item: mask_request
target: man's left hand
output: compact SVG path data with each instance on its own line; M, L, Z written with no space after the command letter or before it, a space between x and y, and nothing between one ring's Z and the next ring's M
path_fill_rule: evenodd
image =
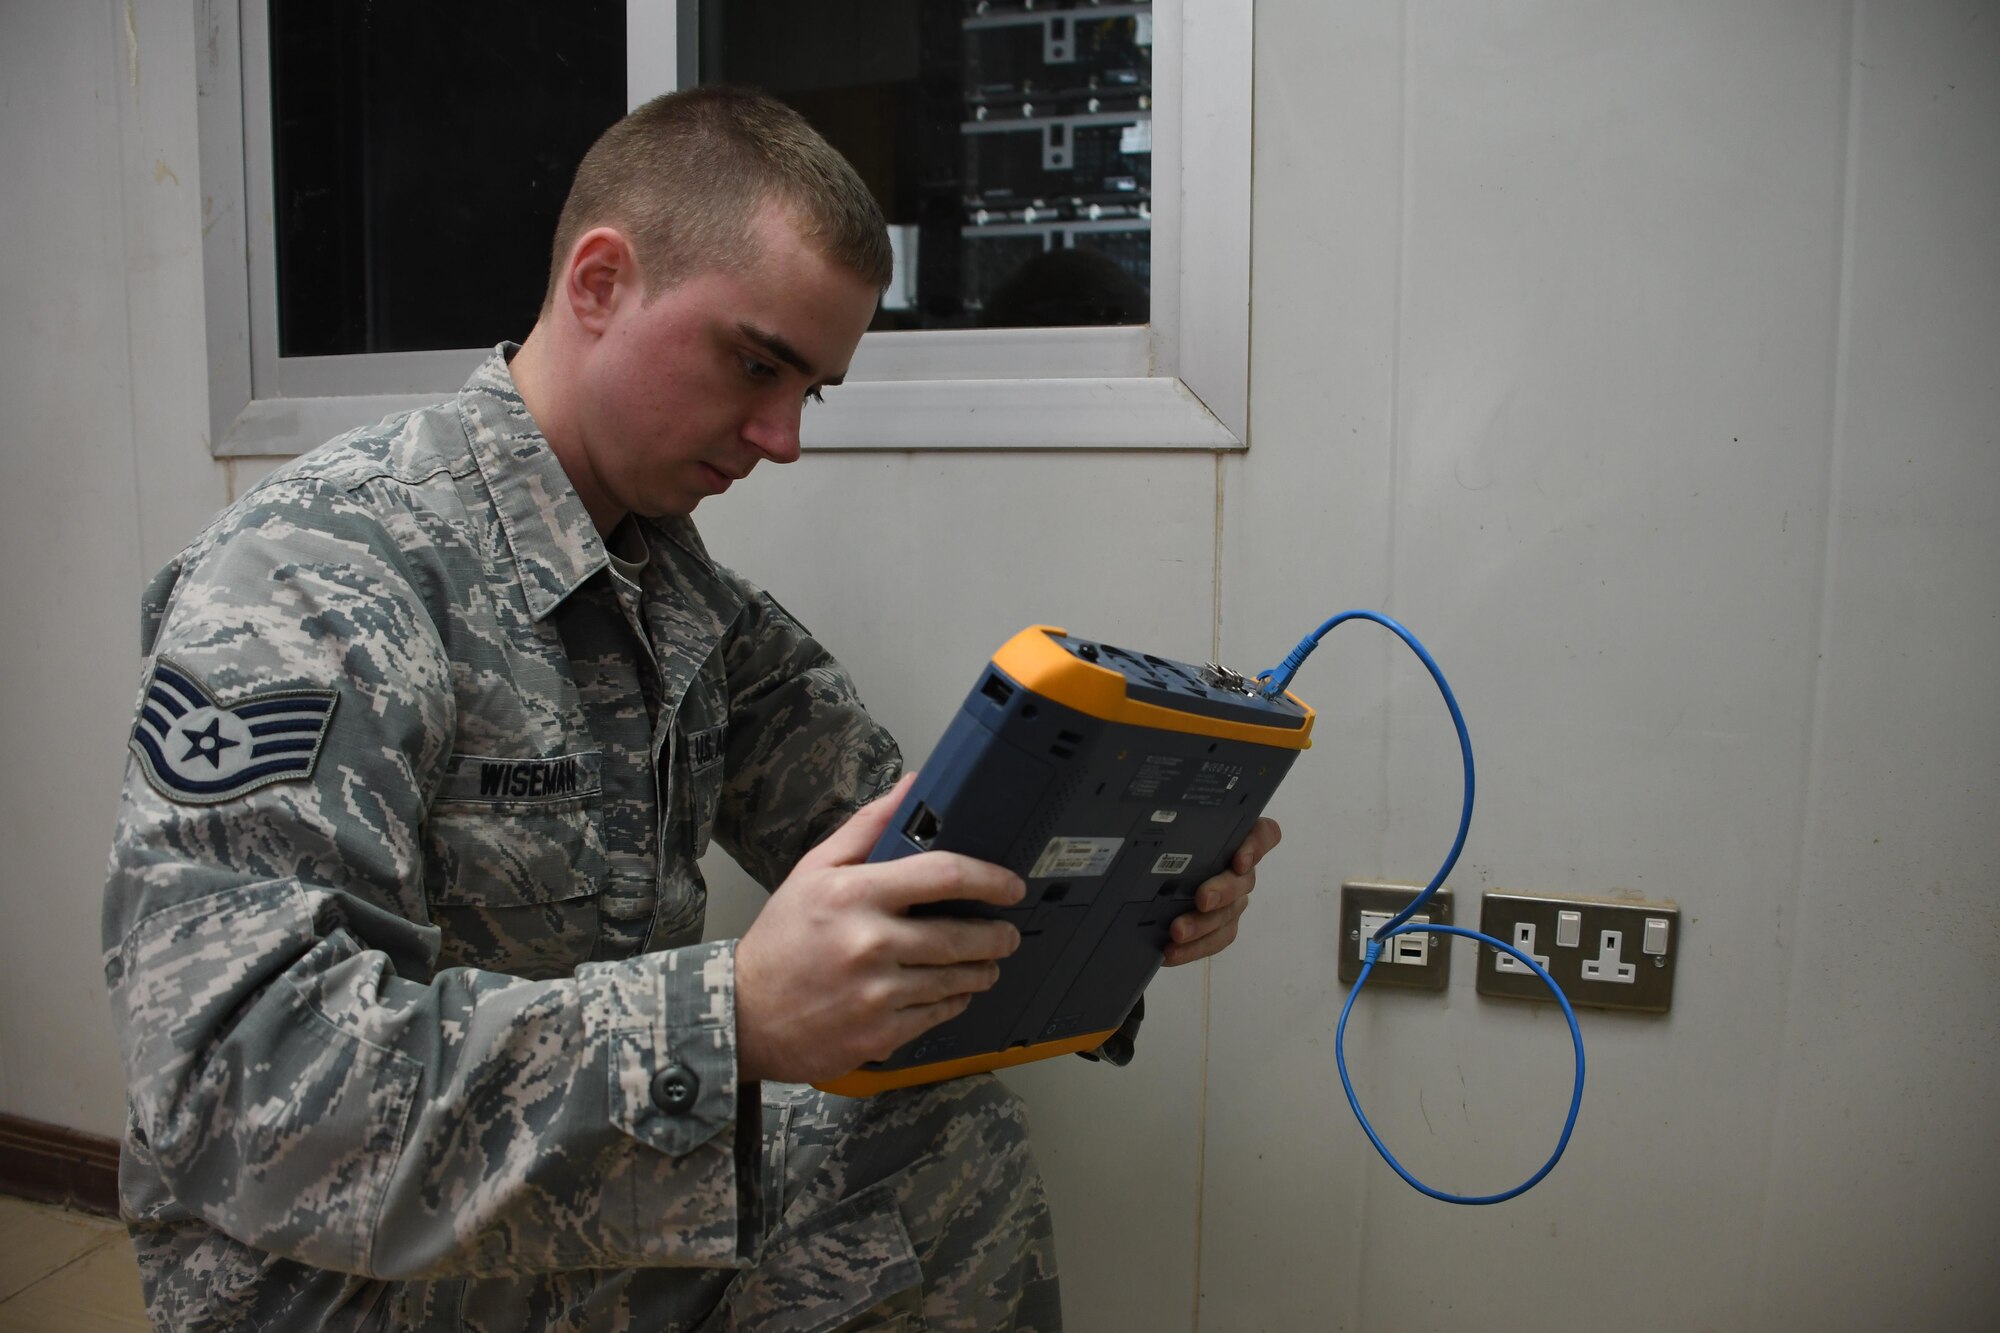
M1164 956L1165 966L1177 966L1207 957L1224 949L1236 938L1239 922L1256 883L1256 865L1281 841L1281 831L1276 821L1260 817L1238 849L1226 870L1205 882L1197 891L1194 911L1177 918L1171 925L1171 942Z

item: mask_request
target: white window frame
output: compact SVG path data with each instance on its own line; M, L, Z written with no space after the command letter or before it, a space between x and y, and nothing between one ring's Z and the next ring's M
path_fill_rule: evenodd
M1248 391L1252 0L1155 0L1151 324L1133 327L876 332L865 335L845 383L806 413L801 432L808 449L1242 449L1247 441ZM268 61L243 55L268 50L266 0L196 0L202 42L198 83L212 452L218 457L290 455L382 415L427 403L455 391L488 349L288 358L277 356ZM680 82L682 55L693 53L692 0L628 0L627 80L633 106Z

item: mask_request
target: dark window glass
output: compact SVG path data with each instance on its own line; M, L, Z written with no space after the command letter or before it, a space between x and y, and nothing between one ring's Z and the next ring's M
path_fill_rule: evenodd
M854 163L884 208L898 243L899 272L874 328L1137 324L1149 319L1152 5L1060 0L700 0L700 79L762 88L793 105Z
M555 223L578 161L597 135L626 110L624 0L424 0L420 3L364 3L357 0L269 0L280 353L291 356L482 347L529 332L542 299Z

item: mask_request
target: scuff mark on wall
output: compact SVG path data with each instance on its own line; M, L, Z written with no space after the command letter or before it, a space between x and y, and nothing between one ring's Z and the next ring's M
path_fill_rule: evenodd
M177 187L181 184L176 173L161 159L156 159L154 178L155 184L159 184L170 178Z
M227 216L233 206L230 201L222 201L220 208L215 195L204 195L202 199L202 233L204 237Z
M208 70L211 74L220 67L220 19L212 0L205 0L200 6L200 25L207 36L204 45Z
M135 93L140 89L141 75L138 38L136 28L136 13L134 0L127 0L126 9L126 33L129 79Z

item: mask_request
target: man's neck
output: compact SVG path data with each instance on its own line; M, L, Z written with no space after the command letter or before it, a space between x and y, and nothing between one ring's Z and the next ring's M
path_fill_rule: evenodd
M553 372L555 334L539 321L509 362L510 373L526 407L584 505L600 537L608 535L625 518L625 512L610 501L590 465L588 451L583 447L565 391L567 384L563 376Z

